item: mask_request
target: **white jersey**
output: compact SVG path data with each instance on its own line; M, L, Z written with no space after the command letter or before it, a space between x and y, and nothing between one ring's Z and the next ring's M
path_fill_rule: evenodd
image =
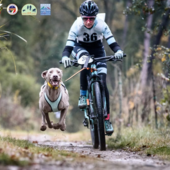
M66 46L74 46L75 41L80 41L86 43L91 43L100 40L102 41L103 37L104 36L107 41L108 45L112 44L112 43L116 42L108 26L103 20L98 17L95 19L93 27L89 29L84 26L83 21L81 17L79 17L73 24L69 32L68 40L67 41Z

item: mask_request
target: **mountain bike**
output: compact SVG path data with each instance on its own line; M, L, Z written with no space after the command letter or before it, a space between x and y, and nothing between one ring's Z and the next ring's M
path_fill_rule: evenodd
M105 130L104 123L104 118L107 117L106 101L105 92L103 85L97 72L96 65L97 62L118 61L123 61L118 59L117 59L113 56L108 56L97 58L93 56L83 56L78 60L71 60L72 66L76 66L77 67L82 64L83 68L81 69L86 69L90 70L91 75L87 75L88 89L87 100L87 104L85 108L81 109L84 113L84 120L83 122L84 126L89 127L90 124L90 128L92 143L94 149L106 150ZM124 53L124 57L126 56ZM62 63L60 60L60 64Z

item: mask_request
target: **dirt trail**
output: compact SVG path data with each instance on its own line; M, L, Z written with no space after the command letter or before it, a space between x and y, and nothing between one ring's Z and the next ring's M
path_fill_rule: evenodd
M72 169L81 169L81 170L86 169L101 170L99 169L112 170L137 170L135 169L142 170L170 170L170 162L163 161L158 159L158 158L153 157L149 157L142 155L137 154L139 153L131 152L126 152L122 150L111 150L107 149L106 151L100 151L92 148L91 144L84 142L80 141L76 142L56 141L52 141L47 135L45 136L42 135L41 137L38 137L38 144L41 145L46 146L50 146L60 150L65 150L78 153L87 157L91 157L91 159L96 158L97 158L98 161L93 164L88 164L84 162L81 164L74 165L61 167L61 169L67 170L67 169L71 170ZM29 138L30 141L35 140L35 137L31 136Z

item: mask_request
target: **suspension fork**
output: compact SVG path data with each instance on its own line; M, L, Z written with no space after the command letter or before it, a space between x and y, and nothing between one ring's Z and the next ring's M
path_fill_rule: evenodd
M107 110L106 99L106 95L104 86L102 82L101 83L101 79L100 78L99 82L101 90L102 97L103 105L103 113L104 117L107 117Z

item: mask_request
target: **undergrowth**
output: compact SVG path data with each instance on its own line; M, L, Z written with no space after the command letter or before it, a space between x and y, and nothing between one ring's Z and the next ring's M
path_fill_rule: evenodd
M138 152L140 151L147 154L147 156L156 155L161 157L162 158L170 160L170 131L166 129L162 130L156 130L148 128L139 128L135 129L131 128L127 128L123 130L121 134L121 137L119 138L113 137L115 138L109 138L107 141L108 147L112 149L122 149L130 151L134 151Z

